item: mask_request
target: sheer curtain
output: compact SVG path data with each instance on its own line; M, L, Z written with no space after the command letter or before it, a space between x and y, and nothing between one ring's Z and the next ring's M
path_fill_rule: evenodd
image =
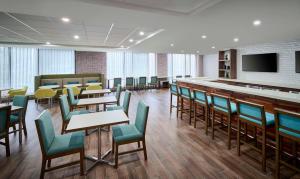
M9 52L9 48L7 47L0 47L0 88L10 88L10 67Z
M157 74L157 61L156 54L154 53L149 53L149 75L148 73L149 78L152 76L156 76Z
M196 55L191 55L191 76L193 77L197 77L198 69L198 65Z
M129 52L125 52L124 63L124 78L129 77L133 77L133 57L132 59L133 53Z
M38 53L36 48L26 48L12 47L11 50L11 76L11 88L21 88L24 86L28 86L28 93L33 93L34 89L34 78L38 73Z
M175 77L180 75L181 76L190 75L193 77L197 76L197 67L198 63L197 62L196 55L194 54L168 54L168 76L171 77L175 78Z
M133 61L133 67L132 65L133 72L133 76L136 77L146 76L147 78L148 74L148 54L146 53L133 53L132 59Z
M173 71L172 73L173 77L179 76L177 75L184 76L185 74L185 55L183 54L173 54L172 57L172 67Z
M190 54L186 54L185 57L185 75L191 75L191 55Z
M47 74L74 74L75 72L75 55L74 50L54 49L39 49L39 73L40 75Z
M107 78L110 79L121 77L122 79L124 76L124 52L108 52L107 55Z

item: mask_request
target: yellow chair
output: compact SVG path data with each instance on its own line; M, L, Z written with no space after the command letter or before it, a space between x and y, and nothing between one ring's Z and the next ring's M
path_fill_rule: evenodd
M11 98L12 99L13 97L18 95L25 96L27 92L28 88L28 86L25 86L21 89L10 89L8 92L8 101L9 103Z
M98 85L89 85L91 86L87 86L86 89L87 90L101 90L102 88L102 86Z
M73 90L74 96L77 96L77 99L81 91L81 88L74 86L73 87L69 87ZM66 95L68 95L67 90L67 88L64 88L63 90L63 94Z
M38 104L39 100L44 99L48 99L49 101L50 108L52 105L52 100L55 95L56 95L57 91L52 89L38 89L35 93L34 95L37 101L37 107L38 109Z

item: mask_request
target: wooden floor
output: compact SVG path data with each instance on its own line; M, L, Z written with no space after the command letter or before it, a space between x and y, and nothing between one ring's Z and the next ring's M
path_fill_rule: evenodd
M106 165L96 167L87 174L86 178L254 178L258 179L265 178L272 178L273 171L271 167L274 163L274 158L268 160L268 168L266 173L262 173L260 169L259 156L257 153L249 149L242 148L242 153L241 158L237 156L235 140L231 150L227 150L226 142L226 137L221 133L217 132L215 140L211 140L210 132L207 137L204 132L204 125L199 122L196 129L188 124L187 119L181 120L176 118L176 111L169 113L169 90L154 90L148 91L133 92L130 105L129 116L132 122L134 122L138 100L143 100L150 106L149 117L146 133L146 141L148 153L148 160L145 161L142 153L136 153L120 156L118 170ZM28 108L26 119L29 134L27 138L23 140L23 145L20 146L18 142L18 135L10 135L11 157L5 158L5 147L0 146L0 178L38 178L40 173L41 159L41 152L37 134L34 124L34 120L43 109L48 107L46 105L40 106L37 111L34 101L30 101ZM79 166L74 166L46 173L45 178L85 178L79 176ZM50 110L52 114L56 132L59 133L61 129L61 114L57 102ZM87 137L85 142L86 153L91 154L96 154L97 139L95 133ZM111 146L111 133L103 133L102 137L103 151L108 150ZM53 161L53 165L73 160L77 160L80 156L72 156L59 159ZM282 167L283 178L287 178L291 177L296 178L300 176ZM132 149L138 146L134 143L133 145L123 146L120 150Z

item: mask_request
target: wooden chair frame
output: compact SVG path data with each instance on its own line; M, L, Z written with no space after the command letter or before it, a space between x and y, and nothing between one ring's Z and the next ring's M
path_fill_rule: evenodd
M212 130L212 139L214 139L215 127L215 116L216 114L220 114L221 116L221 121L216 121L220 124L223 125L223 116L226 116L227 118L227 130L228 142L227 140L228 149L231 149L232 130L232 120L234 116L234 115L231 114L231 112L230 97L217 94L213 93L211 93L212 107L212 124L211 122ZM214 96L222 98L224 98L227 100L227 104L228 108L224 108L223 106L215 105L214 102ZM215 106L221 108L225 110L228 110L228 113L225 112L221 110L216 109ZM223 130L218 130L221 131L223 132Z
M3 139L4 138L5 142L1 142L0 140L0 144L5 146L6 148L6 157L9 157L10 155L10 150L9 139L9 135L10 119L9 121L11 112L11 106L4 106L6 107L1 107L1 110L7 110L6 121L6 132L5 136L1 138L0 139Z
M84 160L84 155L85 151L84 147L81 149L76 149L66 152L58 153L60 154L48 155L46 154L43 141L41 135L40 131L40 127L37 121L38 120L35 120L35 124L37 129L38 137L40 142L40 146L42 153L42 163L40 177L41 179L45 177L44 176L45 172L46 172L62 168L78 164L80 164L80 175L83 176L84 174L85 169ZM80 155L80 160L75 161L63 164L53 167L51 167L51 160L57 158L73 154L77 154L78 152ZM45 112L45 111L40 114L40 116ZM46 166L46 162L47 164L47 169Z
M183 113L187 113L188 111L189 115L189 123L191 126L192 122L192 118L194 118L193 114L194 108L193 110L194 104L194 99L191 98L191 89L188 87L183 86L179 86L179 90L180 92L179 94L181 99L180 101L181 105L180 103L181 121L182 119ZM184 95L182 95L182 88L184 88L188 89L189 93L189 96L188 97ZM184 100L187 100L189 103L189 108L184 108Z
M275 178L280 178L280 166L283 165L291 169L300 173L300 168L298 168L282 160L281 160L282 140L283 137L287 138L295 142L293 146L293 156L295 159L296 161L297 157L297 153L296 149L297 149L296 143L300 143L300 139L295 137L279 131L279 129L280 127L293 132L300 134L300 132L283 126L280 126L279 122L278 113L290 115L296 117L300 119L300 114L298 113L293 112L278 108L276 108L274 109L275 113L275 118L276 138L276 153L275 172Z
M266 134L267 134L266 130L267 128L266 123L266 119L264 106L259 104L253 103L246 101L241 100L237 100L237 112L238 116L237 127L237 148L238 156L240 156L240 151L241 143L248 146L262 154L262 158L261 162L262 166L262 171L266 172L266 146L267 148L266 141ZM255 127L254 130L254 135L255 145L257 145L257 128L261 129L262 135L262 142L261 140L262 145L261 149L248 143L247 140L248 135L247 128L248 124ZM261 111L261 115L262 119L257 118L240 112L239 104L246 104L255 107L259 107ZM257 124L239 116L240 114L258 121L261 121L262 125ZM241 140L241 124L244 123L245 127L244 132L245 140Z
M181 105L180 100L180 98L178 86L176 84L176 89L177 93L176 91L177 94L172 93L171 88L170 89L170 113L172 112L172 108L176 108L177 118L180 110L180 103ZM173 96L176 96L177 99L176 104L177 102L176 106L174 105L173 104Z
M194 124L194 128L196 128L196 125L197 121L201 121L199 120L197 120L197 108L198 104L200 106L202 110L202 114L200 116L204 117L205 125L205 130L206 136L208 133L208 128L210 120L210 105L208 103L207 96L207 92L202 90L195 90L195 89L193 90L194 96L194 116L195 120L194 118L195 123ZM205 104L198 102L197 103L196 97L196 93L199 92L200 92L204 94L205 96L205 101L203 101Z

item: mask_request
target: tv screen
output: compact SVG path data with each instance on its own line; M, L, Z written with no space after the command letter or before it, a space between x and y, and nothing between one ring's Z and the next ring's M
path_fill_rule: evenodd
M242 69L243 71L258 72L277 72L277 54L275 53L269 53L265 54L259 54L243 55L242 58Z
M295 53L296 67L296 73L300 73L300 51L296 51Z

